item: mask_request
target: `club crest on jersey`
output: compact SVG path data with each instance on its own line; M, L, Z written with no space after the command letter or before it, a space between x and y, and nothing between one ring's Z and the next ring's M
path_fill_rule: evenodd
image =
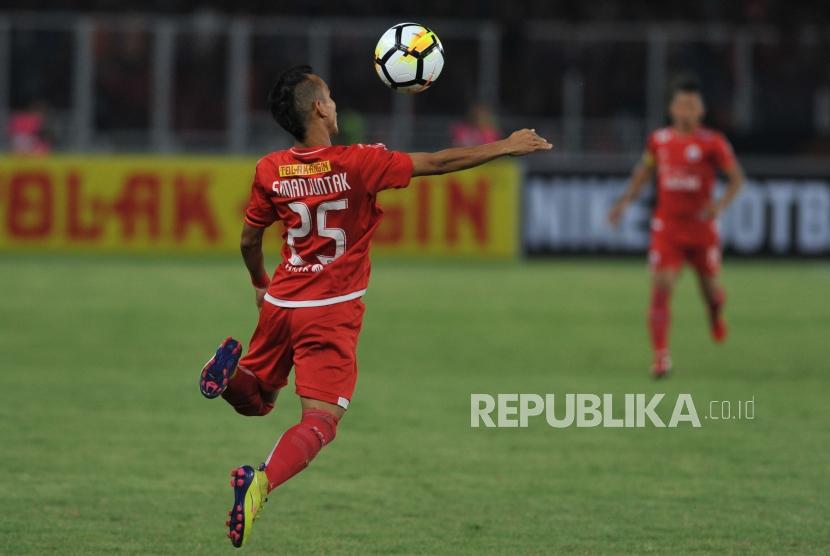
M702 151L699 145L695 144L691 144L686 147L685 152L685 157L688 162L697 162L701 160L702 156Z

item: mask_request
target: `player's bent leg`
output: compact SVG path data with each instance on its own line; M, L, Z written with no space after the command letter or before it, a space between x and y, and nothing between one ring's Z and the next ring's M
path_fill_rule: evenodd
M668 337L670 326L670 302L673 289L679 275L679 270L672 268L655 269L653 276L652 292L648 317L648 322L654 356L654 360L651 370L654 378L662 378L670 371L672 364L670 355Z
M247 416L262 416L267 414L273 409L278 391L287 384L287 380L293 364L293 351L290 344L288 323L289 315L286 310L266 303L262 308L257 326L251 338L247 353L239 360L236 371L222 396L239 414Z
M257 377L245 367L240 365L222 396L234 409L238 413L244 416L265 416L273 409L279 390L264 390Z
M715 342L720 343L725 342L728 331L723 313L723 309L725 304L725 292L716 275L698 271L698 280L703 298L707 308L707 314L709 321L711 337Z
M696 247L692 252L689 259L697 272L698 280L702 296L707 307L711 335L714 341L720 343L726 340L727 329L723 314L723 308L725 301L725 294L718 280L721 258L719 245L715 242Z
M242 344L228 336L219 346L214 355L204 366L200 374L199 384L201 394L208 399L216 398L225 391L234 374L242 352Z

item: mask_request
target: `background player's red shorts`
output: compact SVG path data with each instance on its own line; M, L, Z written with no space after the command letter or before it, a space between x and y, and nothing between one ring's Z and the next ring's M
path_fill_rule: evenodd
M336 304L318 307L289 308L279 307L267 302L263 303L258 324L251 339L248 351L239 363L239 367L246 369L255 375L264 391L275 391L285 386L293 365L295 369L295 388L298 395L338 405L347 408L355 387L357 375L356 349L365 307L360 298Z
M649 263L653 272L664 270L680 270L686 261L700 273L707 276L715 275L719 272L721 257L718 233L713 227L705 230L679 229L670 225L656 224L660 221L655 219L655 225L652 226L651 243L649 251Z

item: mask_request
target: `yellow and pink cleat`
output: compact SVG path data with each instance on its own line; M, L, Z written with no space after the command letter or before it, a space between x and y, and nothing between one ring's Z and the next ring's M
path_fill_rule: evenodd
M231 485L234 490L234 499L233 506L228 513L229 519L225 522L228 529L227 535L234 547L239 548L243 546L247 540L254 521L258 518L267 499L268 487L268 478L262 469L256 469L246 465L231 471Z

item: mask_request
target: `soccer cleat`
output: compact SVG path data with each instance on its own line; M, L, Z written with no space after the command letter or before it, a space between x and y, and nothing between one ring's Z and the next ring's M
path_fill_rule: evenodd
M721 289L716 295L715 300L709 304L708 311L711 337L715 343L722 343L726 340L727 334L727 326L723 314L723 309L725 301L725 297Z
M710 330L713 341L717 343L722 343L726 340L727 334L727 327L725 321L721 316L716 317L718 318L712 319L710 326Z
M233 546L237 548L242 547L247 540L254 521L258 518L267 499L268 487L268 479L262 468L256 470L246 465L231 471L231 485L234 490L234 502L229 514L230 519L225 523L228 527L228 535Z
M202 395L210 399L216 398L224 392L240 358L243 346L233 338L229 337L221 343L215 354L205 365L201 371L199 384Z
M656 379L664 378L672 368L672 361L668 350L664 350L655 352L654 362L651 368L652 376Z

